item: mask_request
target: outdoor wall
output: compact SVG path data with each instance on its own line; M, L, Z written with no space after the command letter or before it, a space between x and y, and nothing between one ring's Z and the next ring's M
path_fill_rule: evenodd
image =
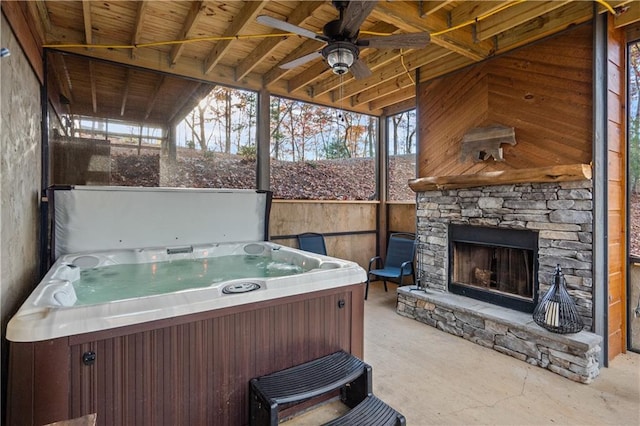
M416 233L416 202L387 202L388 216L388 232L405 232Z
M377 202L364 201L360 202L338 201L324 201L274 200L271 210L270 221L270 237L274 242L293 247L297 247L295 235L306 232L316 232L324 234L328 255L354 261L366 269L371 258L376 255L376 216Z
M463 175L489 171L530 168L568 164L588 164L592 157L592 48L592 25L584 25L508 54L419 85L417 102L418 108L419 144L418 177ZM461 141L464 134L472 128L492 125L499 124L515 128L516 146L504 145L504 161L498 162L491 159L475 163L471 158L461 161Z
M2 341L1 345L2 363L2 404L3 408L6 392L7 342L4 337L8 321L37 282L39 261L39 217L41 130L40 84L3 13L1 24L1 46L9 48L12 55L1 59L0 102L0 263L1 325Z

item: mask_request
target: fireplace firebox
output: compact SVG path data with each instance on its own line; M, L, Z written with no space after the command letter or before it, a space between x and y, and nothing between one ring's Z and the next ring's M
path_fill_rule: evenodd
M538 301L538 261L538 233L533 231L449 224L449 270L448 287L450 292L485 301L501 306L524 312L532 313Z

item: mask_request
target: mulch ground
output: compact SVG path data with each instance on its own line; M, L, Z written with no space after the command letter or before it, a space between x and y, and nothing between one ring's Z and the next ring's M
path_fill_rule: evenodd
M355 159L310 161L301 162L271 161L271 188L275 198L284 199L353 200L364 200L375 199L375 160L369 158ZM170 186L178 187L213 188L254 188L256 180L256 168L255 161L247 161L240 156L211 153L203 155L199 151L185 149L179 150L175 180ZM112 151L111 180L113 185L134 186L159 186L159 154L142 152L139 156L135 150ZM415 195L407 185L407 181L415 177L415 156L400 156L390 158L390 199L395 200L411 201L415 199Z

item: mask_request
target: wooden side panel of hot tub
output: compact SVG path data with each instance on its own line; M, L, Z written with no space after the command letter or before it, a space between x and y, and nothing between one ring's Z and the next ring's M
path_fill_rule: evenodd
M251 378L292 366L342 349L363 357L363 285L355 285L320 292L196 314L61 339L49 345L54 362L29 358L30 367L16 368L13 373L21 373L22 379L11 378L9 424L22 425L37 425L97 413L98 425L242 425L248 423L248 383ZM30 343L12 343L12 355L30 353L45 342ZM81 359L86 352L95 352L95 363L86 366ZM60 377L67 378L65 383L60 383Z

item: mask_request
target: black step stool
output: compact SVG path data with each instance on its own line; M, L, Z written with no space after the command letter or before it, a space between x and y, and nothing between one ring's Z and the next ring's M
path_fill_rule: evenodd
M341 389L341 401L351 408L356 407L372 393L372 370L370 366L354 356L340 351L312 361L250 380L250 424L258 426L267 425L276 426L279 420L278 415L280 410L335 390Z
M325 426L402 426L406 425L406 420L404 416L375 396L371 394L360 403L342 416L322 425Z

